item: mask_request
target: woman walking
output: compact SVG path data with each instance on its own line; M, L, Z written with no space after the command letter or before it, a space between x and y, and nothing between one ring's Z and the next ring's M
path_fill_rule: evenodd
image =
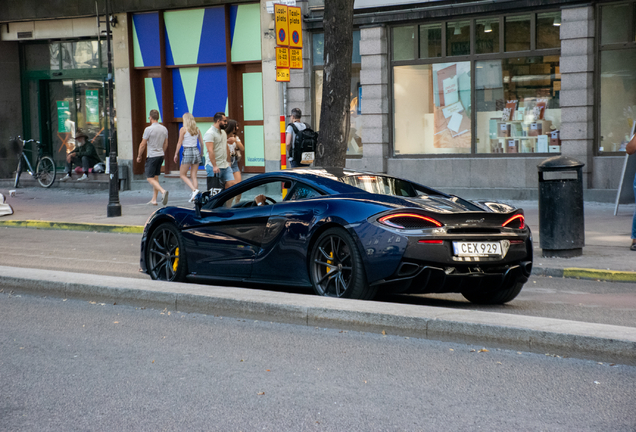
M189 113L183 114L183 126L180 130L178 142L174 157L174 163L178 162L180 148L183 146L183 155L180 167L180 177L187 186L193 191L189 201L192 202L199 192L197 174L201 159L200 149L197 145L198 140L203 147L203 139L200 131L197 126L193 116ZM186 175L190 169L190 178Z
M245 148L238 135L238 130L239 126L237 121L229 119L226 130L228 147L231 158L230 162L236 184L242 180L240 169L238 163L241 158L241 152L244 152Z

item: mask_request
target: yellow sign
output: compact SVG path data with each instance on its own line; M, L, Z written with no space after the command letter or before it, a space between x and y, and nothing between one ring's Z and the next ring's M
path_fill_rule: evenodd
M303 68L302 57L302 49L297 49L291 48L289 49L290 67L292 69L301 69Z
M276 67L279 68L289 68L290 66L289 49L284 47L277 47L275 48L276 52Z
M289 40L288 11L288 6L279 4L275 4L275 21L276 39L277 45L282 46L289 46Z
M279 82L289 82L290 80L290 72L289 68L277 68L276 71L276 81Z
M288 6L288 11L289 38L289 46L295 48L302 48L302 22L301 7Z

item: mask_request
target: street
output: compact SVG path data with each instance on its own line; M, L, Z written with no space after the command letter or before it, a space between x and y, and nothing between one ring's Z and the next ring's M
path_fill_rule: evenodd
M633 431L636 425L633 409L636 404L636 367L536 354L394 336L298 326L61 299L2 293L0 297L0 389L0 430L221 430L226 431L277 430L458 430Z
M497 312L636 327L636 294L632 283L602 282L562 278L532 277L516 299L508 304L500 306L480 306L469 303L459 294L409 296L379 295L377 300L382 301ZM139 272L139 250L140 236L132 234L116 234L59 230L41 230L21 228L0 228L0 245L3 251L2 265L76 272L103 275L148 279L147 275ZM260 288L286 291L314 295L312 290L260 286Z

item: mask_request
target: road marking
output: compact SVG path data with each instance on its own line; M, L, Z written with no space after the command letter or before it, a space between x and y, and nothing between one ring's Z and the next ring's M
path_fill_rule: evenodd
M129 225L102 224L84 223L60 222L32 220L6 220L4 221L0 221L0 227L15 227L26 228L49 229L69 230L80 231L86 231L107 232L118 233L139 234L143 233L143 226Z

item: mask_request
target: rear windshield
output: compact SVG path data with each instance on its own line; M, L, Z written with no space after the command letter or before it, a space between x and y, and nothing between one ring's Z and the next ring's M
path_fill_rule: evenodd
M389 177L368 175L359 175L357 176L345 176L339 179L342 182L366 191L370 193L406 197L417 197L423 195L431 194L432 191L426 191L416 187L413 183L399 179Z

